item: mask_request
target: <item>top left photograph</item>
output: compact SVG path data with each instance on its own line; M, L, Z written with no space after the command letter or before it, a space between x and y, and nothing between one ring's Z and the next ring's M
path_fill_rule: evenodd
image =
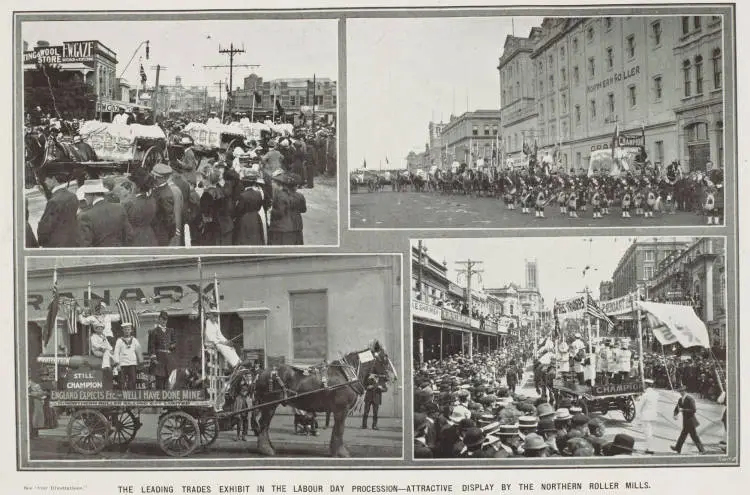
M337 165L338 20L334 19L162 20L83 15L69 20L16 16L17 65L16 96L23 127L23 191L21 208L25 208L25 246L29 248L90 248L240 246L335 246L339 244Z

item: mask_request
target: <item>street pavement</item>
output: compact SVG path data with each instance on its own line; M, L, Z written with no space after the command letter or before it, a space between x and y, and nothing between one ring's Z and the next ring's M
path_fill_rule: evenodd
M169 458L159 447L156 435L158 414L141 412L141 420L143 424L125 452L114 446L108 447L96 456L88 457L71 451L68 446L66 430L69 416L60 416L58 427L54 429L40 430L38 439L31 439L30 450L30 460L42 460L131 459L136 460ZM403 433L402 420L398 418L379 418L378 430L361 429L361 416L356 415L348 418L344 436L345 443L353 458L398 458L402 457ZM320 427L318 436L308 436L294 433L293 416L289 414L276 414L271 425L270 436L278 457L329 457L328 445L330 440L331 428L324 428L324 414L317 415ZM191 459L244 458L270 459L257 452L256 439L251 430L245 442L236 440L236 431L221 431L216 442L206 449L198 449L190 455Z
M307 207L307 212L303 214L303 229L304 241L306 245L336 245L338 238L338 212L337 208L338 198L337 179L333 177L324 177L320 176L315 178L314 189L298 189L305 196ZM29 218L28 220L35 234L46 204L46 200L41 192L37 188L25 189L25 195L28 200ZM77 189L74 182L69 187L74 193Z
M688 436L680 455L671 450L670 446L675 444L681 429L682 419L679 415L677 419L673 419L673 410L679 397L679 392L670 390L658 389L658 419L653 425L653 450L658 456L668 455L673 456L698 455L698 450ZM724 406L712 402L693 395L697 405L697 416L700 424L697 430L708 454L725 454L725 446L718 443L726 440L726 436L721 418ZM646 444L642 424L637 415L632 423L627 423L620 411L610 411L605 415L593 413L603 420L605 425L605 439L612 440L618 433L624 433L633 437L635 441L634 449L638 452L646 451ZM538 397L533 382L533 374L530 368L524 372L523 385L517 389L517 393L531 397Z
M591 227L637 227L654 226L658 227L703 225L707 219L694 213L678 212L674 214L656 213L654 218L633 217L623 219L619 208L610 208L610 214L601 219L593 219L590 207L577 218L570 218L562 214L555 203L545 207L545 219L535 217L533 211L529 214L522 214L520 209L508 210L501 199L429 192L396 192L385 190L378 192L359 192L350 194L350 220L352 228L422 228L426 229L459 228L519 228L536 227L549 228L570 227L574 228Z

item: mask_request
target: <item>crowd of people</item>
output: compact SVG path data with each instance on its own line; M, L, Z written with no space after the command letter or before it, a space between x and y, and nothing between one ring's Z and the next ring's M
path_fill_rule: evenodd
M28 225L27 246L51 247L188 246L245 245L304 245L302 214L307 211L306 199L297 188L313 188L318 169L330 170L330 156L325 152L322 160L318 148L319 140L326 148L335 137L333 128L318 129L314 134L305 128L296 128L290 136L263 132L259 140L245 140L242 144L210 158L183 131L183 122L170 122L170 144L179 146L180 153L168 153L169 160L157 164L149 171L138 167L128 176L107 176L99 183L90 184L77 177L79 188L75 194L69 189L74 178L65 162L45 162L35 173L50 194L35 235ZM96 161L96 155L89 145L76 135L71 146L89 161ZM57 139L61 132L56 126L44 139Z
M725 378L717 378L716 369L726 369L726 363L722 360L717 360L709 356L696 355L692 356L681 356L652 353L644 353L644 377L654 380L656 387L668 389L677 388L684 385L689 393L693 393L700 398L716 401L726 388Z

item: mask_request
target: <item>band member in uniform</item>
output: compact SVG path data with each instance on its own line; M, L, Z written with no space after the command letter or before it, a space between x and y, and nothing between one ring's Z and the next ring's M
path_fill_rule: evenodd
M176 335L174 329L167 328L168 314L166 311L161 311L159 315L157 326L150 331L148 339L148 351L152 361L150 373L155 376L155 385L157 389L166 389L168 378L175 367L173 353L176 349Z
M689 435L701 454L705 452L704 447L697 433L696 429L699 424L698 420L696 416L697 409L695 401L693 397L687 394L687 389L685 385L681 385L679 389L680 397L674 409L674 418L677 419L679 413L682 413L682 418L683 422L682 429L675 445L671 445L670 449L680 454L685 440L688 435Z

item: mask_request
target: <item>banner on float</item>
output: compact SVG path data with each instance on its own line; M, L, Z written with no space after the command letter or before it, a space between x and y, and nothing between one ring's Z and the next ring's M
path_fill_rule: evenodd
M680 305L639 301L635 306L646 313L654 337L663 345L678 343L686 348L695 346L710 347L708 332L704 322L698 317L692 307Z
M585 296L582 295L572 298L555 302L555 312L559 315L563 315L571 313L574 313L585 310Z
M608 300L600 301L597 303L600 309L608 316L615 316L630 313L632 313L635 309L633 304L636 299L637 292L634 292L618 298Z

